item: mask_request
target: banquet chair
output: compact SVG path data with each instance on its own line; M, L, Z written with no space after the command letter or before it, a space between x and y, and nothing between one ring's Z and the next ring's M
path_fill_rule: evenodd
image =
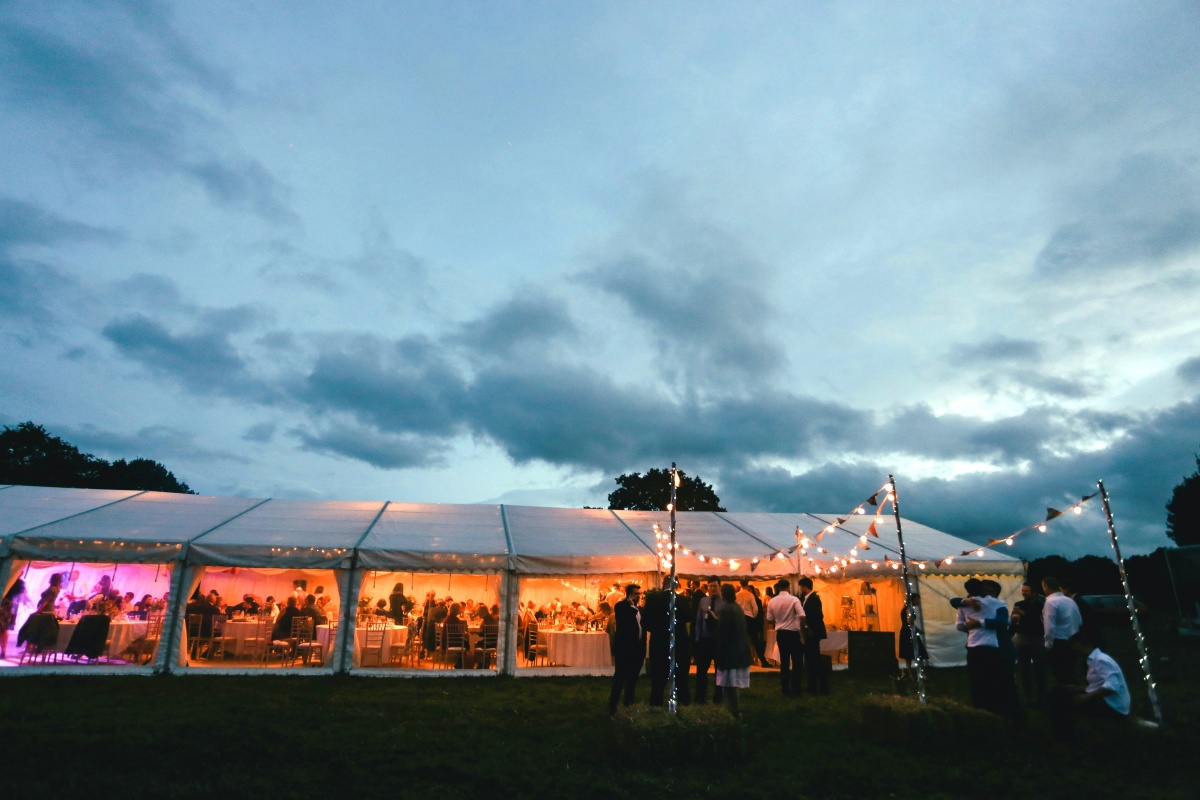
M411 667L417 668L421 667L422 653L424 645L421 630L422 626L416 621L409 623L407 641L409 662Z
M109 643L108 638L111 626L111 619L105 614L86 614L80 617L69 642L63 654L73 657L77 662L80 657L87 658L89 663L96 663L100 657L108 652Z
M153 656L161 636L163 617L163 612L152 612L147 615L147 627L145 635L132 640L118 655L121 660L129 662L136 663L145 655L146 659L144 664L149 663Z
M320 640L315 626L310 626L310 632L307 641L297 641L297 653L302 659L302 663L307 666L315 666L320 667L324 665L325 653L325 646ZM330 628L329 638L331 643L334 639L336 624Z
M29 616L18 635L18 646L24 641L25 648L17 665L24 664L27 658L31 664L40 656L43 663L57 660L58 651L57 642L59 631L59 623L53 613L34 613Z
M544 663L548 664L548 645L543 641L541 632L537 623L529 623L529 646L528 661L535 666L539 658Z
M202 644L201 633L203 616L199 614L186 614L186 630L188 638L189 652L190 659L198 659Z
M498 648L499 623L490 623L482 626L480 642L476 651L477 660L475 666L485 669L490 668L493 660L496 656Z
M444 623L439 630L442 641L438 651L440 655L440 662L443 668L449 669L457 666L467 650L467 641L469 634L465 628L446 630Z
M364 644L360 653L360 666L366 667L368 659L374 658L376 666L382 666L383 650L383 642L386 626L386 622L378 622L371 620L366 627Z
M264 614L258 620L253 635L246 637L243 641L242 652L249 660L262 662L266 660L270 648L273 623L269 616Z
M231 649L236 650L236 636L226 633L226 619L223 614L212 617L210 635L205 639L208 643L208 659L219 656L223 659L228 657Z

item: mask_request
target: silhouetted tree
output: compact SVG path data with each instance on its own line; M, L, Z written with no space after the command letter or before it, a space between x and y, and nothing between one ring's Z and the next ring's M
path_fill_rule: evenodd
M1179 546L1200 544L1200 456L1197 456L1197 472L1184 478L1181 483L1174 488L1171 500L1166 504L1167 514L1166 533Z
M77 447L49 433L41 426L27 421L13 428L5 427L0 434L0 484L8 484L79 488L123 489L186 493L193 492L162 465L149 459L119 460L113 463L81 452Z
M608 495L609 508L616 510L629 510L658 511L665 510L670 498L670 470L652 468L643 475L639 473L624 474L614 479L619 488ZM711 485L703 482L699 477L691 478L679 469L681 484L677 492L677 510L684 511L700 510L715 511L726 511L720 505L720 500Z

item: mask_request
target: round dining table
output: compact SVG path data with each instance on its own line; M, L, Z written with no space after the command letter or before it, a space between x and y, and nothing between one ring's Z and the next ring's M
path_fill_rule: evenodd
M148 622L139 620L121 621L110 621L108 636L109 643L105 654L108 659L120 656L135 639L146 635L148 628ZM60 622L56 648L61 653L65 651L78 624L75 620L67 622Z
M609 645L609 635L605 632L563 631L540 629L538 633L538 642L546 644L548 661L553 665L576 667L612 667L613 663Z

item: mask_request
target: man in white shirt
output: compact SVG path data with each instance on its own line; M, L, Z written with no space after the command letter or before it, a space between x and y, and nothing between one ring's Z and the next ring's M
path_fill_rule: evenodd
M1048 654L1049 667L1057 685L1064 686L1072 683L1074 670L1075 654L1068 641L1081 629L1081 616L1077 606L1073 600L1062 593L1060 582L1054 577L1048 576L1043 579L1042 583L1046 598L1043 608L1044 641Z
M957 606L956 629L967 633L967 668L972 705L976 708L997 711L996 688L1000 666L999 645L996 631L987 627L984 622L989 616L995 618L998 600L984 596L982 582L972 577L965 582L964 588L968 596Z
M1105 653L1097 646L1095 634L1089 629L1083 629L1070 640L1069 645L1075 653L1086 659L1086 687L1070 686L1056 688L1051 698L1050 713L1053 725L1057 733L1068 737L1073 734L1075 717L1081 716L1122 721L1127 719L1131 708L1131 697L1122 670L1112 657Z
M800 664L804 617L805 615L802 602L790 592L790 584L786 578L780 578L776 584L776 595L768 603L766 616L768 621L774 624L780 664L780 682L783 695L802 694Z

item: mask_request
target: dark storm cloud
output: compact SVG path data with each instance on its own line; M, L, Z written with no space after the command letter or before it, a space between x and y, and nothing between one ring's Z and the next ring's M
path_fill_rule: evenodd
M242 435L243 440L260 444L266 444L273 440L277 427L276 423L268 422L251 425Z
M13 332L23 339L36 332L43 331L58 318L53 308L57 300L66 292L74 290L79 284L75 279L46 264L26 259L14 259L0 252L0 316L0 321L9 318L33 329L16 328Z
M1038 363L1042 357L1042 345L1035 341L1023 339L1014 339L998 335L977 344L960 344L950 349L949 356L951 363L965 366L982 364L1007 363Z
M1096 394L1101 387L1097 382L1077 379L1066 378L1034 371L1019 370L1013 372L1010 376L1012 380L1021 385L1044 395L1066 399L1082 399Z
M122 232L114 229L94 226L57 215L39 206L10 197L0 196L0 254L11 251L14 247L33 245L49 245L71 241L96 241L110 243L122 241L125 237Z
M736 238L722 233L712 224L695 218L682 201L651 179L646 189L645 214L608 252L594 259L595 266L581 273L581 281L618 297L652 334L665 364L695 383L710 383L733 375L740 379L765 379L786 365L785 352L767 333L778 313L769 299L769 271Z
M17 255L24 248L47 246L74 241L119 242L125 237L120 231L91 225L57 215L37 205L6 196L0 196L0 292L0 318L13 318L43 330L58 318L53 308L78 287L78 280L45 261ZM32 331L18 330L18 338L26 338Z
M479 318L463 324L459 332L451 337L450 341L462 344L475 353L500 357L509 357L516 351L536 351L559 339L574 339L578 333L574 322L562 302L549 297L535 295L517 297L492 309Z
M351 414L361 422L386 431L436 436L454 436L461 430L466 399L465 378L447 361L440 347L423 337L409 337L393 344L367 335L340 349L329 348L318 356L310 372L298 382L293 391L294 397L314 411L327 413L338 412Z
M1176 370L1176 375L1182 380L1189 383L1200 383L1200 355L1186 360L1179 365Z
M111 431L89 424L75 426L62 426L56 429L64 438L80 447L83 451L111 459L123 459L148 458L164 463L185 459L195 461L228 461L245 464L250 463L250 459L228 451L206 447L198 443L194 434L167 426L150 426L139 429L136 433L128 434Z
M260 163L252 159L225 160L209 159L202 162L183 165L182 169L200 182L212 200L229 207L249 209L265 219L276 222L293 222L298 219L287 204L289 190L281 183Z
M893 465L865 460L849 463L826 463L798 475L781 468L729 468L719 472L717 486L727 508L775 511L814 510L835 513L846 513L877 487L889 472L896 473L904 516L979 543L998 538L1043 519L1046 507L1062 508L1095 491L1096 479L1103 479L1112 499L1125 552L1143 552L1165 545L1165 506L1175 485L1194 469L1194 454L1200 446L1200 399L1194 399L1157 413L1140 416L1084 415L1072 424L1078 430L1119 431L1117 438L1104 449L1072 452L1065 455L1043 454L1035 469L1009 469L942 479L934 477L909 479ZM1055 523L1050 534L1028 534L1018 539L1012 554L1028 558L1048 554L1110 553L1107 534L1097 498L1083 518Z
M251 383L248 373L248 364L231 341L227 331L201 327L186 333L174 334L161 323L143 314L135 314L106 324L101 334L115 346L122 355L139 363L152 373L175 379L188 389L203 394L236 394L245 392Z
M1036 269L1043 275L1086 275L1129 266L1154 266L1200 250L1200 174L1191 163L1150 154L1127 158L1109 181L1097 187L1070 210L1077 217L1061 225L1053 234L1037 258Z
M302 429L293 430L293 434L300 440L303 449L312 452L357 460L384 469L404 469L434 466L442 463L441 452L444 448L441 442L420 437L391 435L375 430L358 426L333 425L319 433L311 433Z
M876 440L884 449L918 456L945 459L981 460L1001 464L1013 464L1039 458L1046 447L1057 442L1066 434L1062 415L1048 408L1031 408L1019 415L995 420L985 420L958 414L935 415L928 406L920 405L904 409L881 427Z
M114 156L122 170L147 169L172 172L195 180L214 200L232 208L249 210L271 221L295 221L286 201L286 189L257 161L246 156L220 154L221 126L205 110L177 99L196 89L227 101L235 95L232 82L193 53L161 15L132 4L140 29L131 30L126 19L108 19L102 11L79 6L68 12L69 21L59 20L58 31L78 31L80 42L15 19L0 27L0 94L10 107L95 138L103 149L89 148L88 161Z

